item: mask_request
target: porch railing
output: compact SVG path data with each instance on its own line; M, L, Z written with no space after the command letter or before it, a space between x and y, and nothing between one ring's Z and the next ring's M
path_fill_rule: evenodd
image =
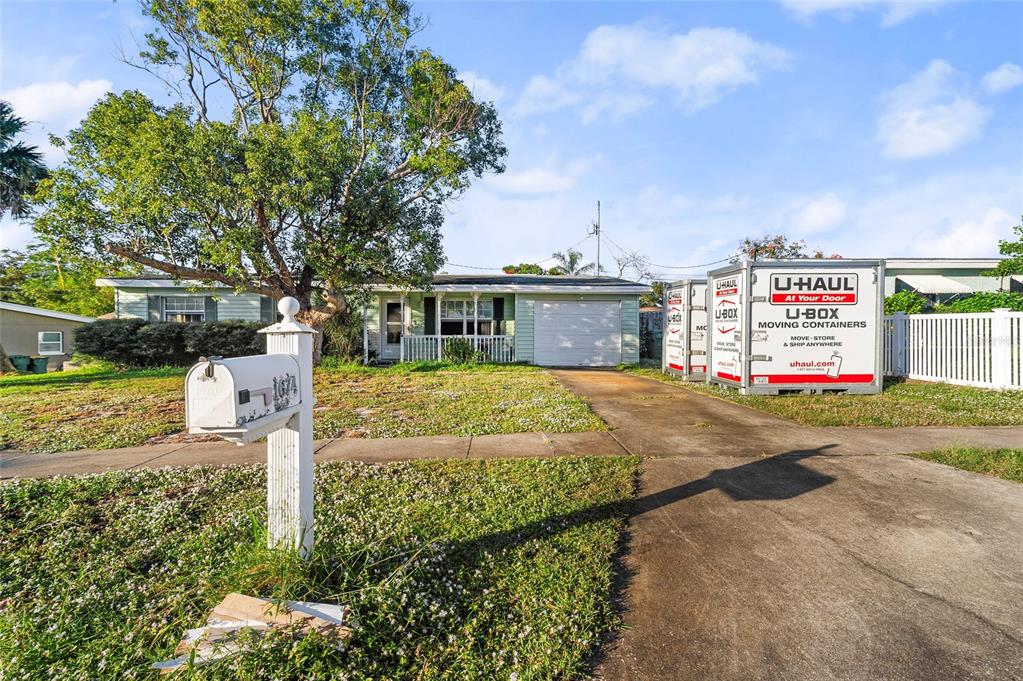
M499 363L514 363L514 337L505 335L469 336L406 335L401 338L401 361L428 361L444 359L451 344L456 341L467 341L478 355L481 361Z

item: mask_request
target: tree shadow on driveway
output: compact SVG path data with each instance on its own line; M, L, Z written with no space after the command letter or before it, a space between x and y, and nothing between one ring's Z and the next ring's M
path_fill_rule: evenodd
M468 556L509 548L539 537L555 534L580 526L613 518L623 518L628 522L637 517L712 490L719 490L736 502L784 500L795 498L826 486L836 481L835 477L820 473L802 464L802 460L823 455L837 444L828 444L812 449L796 450L747 462L734 467L714 470L701 478L626 501L594 505L565 514L545 517L519 527L482 536L461 545L458 550ZM627 523L620 538L619 549L613 559L615 575L608 598L620 618L626 609L626 593L634 575L623 559L631 547L631 527ZM598 647L585 663L591 674L605 657L610 647L620 636L619 630L602 634Z

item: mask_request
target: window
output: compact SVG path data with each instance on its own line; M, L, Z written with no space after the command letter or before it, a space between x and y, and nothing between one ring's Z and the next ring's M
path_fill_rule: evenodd
M450 336L465 335L474 335L474 329L475 321L473 311L473 300L441 300L441 334ZM493 300L478 300L477 314L479 321L479 328L478 335L491 335L493 327Z
M41 355L52 355L63 354L63 334L59 331L45 331L38 333L38 353Z
M205 298L200 296L193 297L174 296L164 298L164 322L199 323L205 321Z

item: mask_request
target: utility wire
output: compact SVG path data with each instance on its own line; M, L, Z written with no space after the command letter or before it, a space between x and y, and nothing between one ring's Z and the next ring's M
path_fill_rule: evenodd
M641 259L646 265L664 270L682 270L699 268L729 261L734 256L728 256L724 258L710 262L693 265L679 266L673 266L657 264L652 262L644 256L639 253ZM605 231L603 235L608 242L617 248L620 254L624 254L628 253L627 249L623 248L608 236Z
M445 263L450 266L483 271L503 271L503 267L484 267L469 265L465 265L451 262ZM566 249L567 251L571 251L592 237L594 235L590 234ZM555 259L553 255L551 257L532 263L539 265Z

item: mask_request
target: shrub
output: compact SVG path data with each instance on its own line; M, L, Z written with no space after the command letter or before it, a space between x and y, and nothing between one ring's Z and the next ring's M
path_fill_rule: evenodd
M947 304L942 305L935 309L936 312L953 313L966 313L989 312L996 308L1006 308L1016 311L1023 311L1023 294L1012 292L978 292Z
M444 358L454 364L463 364L476 363L480 361L480 355L473 349L472 345L467 339L461 338L455 338L444 345Z
M322 356L327 357L337 357L346 359L361 358L363 337L362 318L360 314L354 312L344 315L336 315L328 320L322 330L323 337Z
M185 354L190 358L202 356L219 355L225 357L235 357L265 353L266 344L265 335L256 333L264 324L232 320L211 323L178 325L183 328L184 346Z
M193 363L201 356L219 355L227 358L265 353L265 337L257 332L260 324L235 321L212 322L196 324L183 324L168 322L149 323L141 319L96 320L75 330L76 351L115 363L120 366L161 366L165 365L186 366Z
M74 331L76 352L82 353L109 360L119 364L132 364L131 358L135 357L138 342L136 337L140 329L147 324L143 319L116 319L114 320L100 320L82 326Z
M925 311L928 304L927 299L914 291L904 290L895 293L886 297L884 303L884 313L891 316L897 312L901 312L909 314L919 314Z

